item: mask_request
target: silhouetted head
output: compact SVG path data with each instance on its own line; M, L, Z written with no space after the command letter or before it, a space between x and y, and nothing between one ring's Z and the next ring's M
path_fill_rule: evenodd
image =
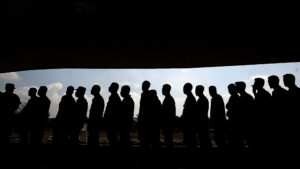
M166 96L166 95L170 95L171 86L168 84L164 84L162 90L162 94Z
M279 78L277 76L273 75L271 76L269 76L268 79L268 83L270 87L271 88L275 88L279 86Z
M230 94L231 95L237 94L237 90L235 84L229 84L228 87L228 91Z
M191 83L186 83L183 88L183 90L184 94L188 94L191 93L193 87Z
M215 86L210 86L209 88L209 92L212 98L213 97L217 95L217 90Z
M292 74L285 74L283 77L284 85L289 88L295 86L295 76Z
M124 85L123 87L122 85L121 92L120 93L122 97L130 96L129 95L130 91L130 87L128 85Z
M109 88L109 92L112 93L117 93L119 87L118 83L115 82L111 83L111 84Z
M36 96L37 90L36 88L30 88L28 92L28 96L32 97Z
M39 90L38 91L38 95L41 96L46 96L47 90L48 90L46 86L40 86Z
M262 89L264 85L264 79L260 78L255 78L254 83L254 87L257 89Z
M14 84L8 83L7 83L5 87L5 89L7 93L11 93L12 94L13 93L15 88Z
M76 90L75 96L78 97L83 97L85 94L86 88L81 86L79 86Z
M242 81L239 81L235 83L236 89L236 90L238 93L242 93L245 92L246 88L246 83Z
M91 90L91 94L94 95L99 94L101 89L99 85L94 85Z
M204 86L200 85L196 86L195 92L197 96L203 95L204 90Z
M72 95L74 91L74 87L72 86L68 86L67 89L66 94L68 95Z
M142 91L144 91L144 92L149 90L150 86L150 82L148 81L144 81L142 84Z
M151 99L155 99L153 98L157 99L158 97L157 98L157 94L156 90L150 90L149 92L149 96Z

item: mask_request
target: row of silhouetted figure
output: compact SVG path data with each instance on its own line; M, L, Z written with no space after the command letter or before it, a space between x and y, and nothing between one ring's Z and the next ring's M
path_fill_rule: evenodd
M231 95L226 106L221 95L219 95L215 86L209 86L209 93L211 97L209 119L209 102L204 93L204 86L200 85L196 86L195 91L198 100L192 93L193 85L187 82L183 87L183 92L187 96L183 108L180 124L183 135L183 144L189 147L211 147L212 143L209 133L209 128L213 128L215 144L222 148L228 143L234 148L241 148L247 145L258 149L273 145L280 130L280 125L285 116L299 111L300 89L296 86L294 74L287 74L283 76L284 85L289 89L287 91L279 85L279 78L274 75L268 77L268 84L273 91L272 95L264 89L265 80L261 78L256 78L252 87L254 98L246 91L246 82L239 81L228 85L228 91ZM100 92L100 85L94 85L91 90L93 98L88 118L87 115L88 103L84 96L87 89L81 86L76 89L75 95L77 100L73 98L74 87L69 86L65 94L61 99L58 112L54 122L53 133L53 144L60 145L80 145L79 137L84 124L87 123L88 139L88 145L99 146L99 135L102 125L106 127L108 143L113 146L123 146L127 147L131 145L131 139L130 134L133 123L134 109L134 102L130 94L130 88L127 84L121 87L120 97L118 93L119 85L113 81L109 88L110 95L106 106ZM165 98L161 103L155 90L150 89L150 82L145 80L142 84L142 92L140 102L140 107L137 121L138 139L142 147L159 147L161 130L167 147L174 147L173 136L176 120L176 109L175 102L171 94L171 87L168 83L163 85L162 92ZM20 114L19 126L20 142L24 144L42 144L44 131L48 121L50 102L46 95L48 87L42 86L38 89L30 88L28 93L30 99ZM0 95L1 102L1 144L7 142L12 130L11 120L20 103L19 97L13 93L15 88L13 84L6 84L6 91Z

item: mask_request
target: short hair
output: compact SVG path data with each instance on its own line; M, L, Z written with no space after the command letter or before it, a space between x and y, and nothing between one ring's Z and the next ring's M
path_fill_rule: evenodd
M46 86L40 86L39 90L40 92L41 93L46 94L48 89L47 88Z
M210 86L209 89L209 91L214 91L216 93L217 92L217 88L214 86Z
M29 92L31 92L35 94L37 93L37 89L35 88L31 88L30 87Z
M119 87L119 84L115 82L111 83L111 86L110 86L113 91L117 91Z
M149 88L151 84L150 83L150 82L146 80L146 81L143 82L142 85L147 87L148 88Z
M237 81L239 82L235 82L235 86L238 88L245 90L246 88L246 83L242 81Z
M79 86L77 89L77 91L83 91L81 92L85 93L86 89L85 87Z
M269 75L268 80L273 82L277 84L279 84L279 80L278 76L274 75L271 76L270 77Z
M286 74L282 77L289 80L293 82L294 84L295 82L295 76L292 74Z
M202 93L204 90L204 86L200 85L197 85L196 88L196 90L200 90Z
M184 85L184 89L185 88L190 91L191 91L193 87L191 83L187 83Z
M236 89L236 85L232 83L228 85L228 89L234 89L235 90Z
M122 90L127 94L131 93L130 92L130 87L127 85L122 86L122 87L121 91Z
M258 86L259 85L261 87L263 87L265 82L264 79L260 78L255 78L255 84L256 82Z
M171 88L172 87L168 84L164 84L163 87L167 92L170 92Z
M68 86L67 89L67 91L72 90L74 90L74 87L72 86Z
M99 85L93 85L92 89L95 90L98 94L100 92L101 88Z

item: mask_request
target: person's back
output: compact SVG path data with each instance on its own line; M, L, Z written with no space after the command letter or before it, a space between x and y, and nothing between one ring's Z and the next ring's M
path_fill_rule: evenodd
M51 102L50 101L46 95L47 89L47 87L45 86L41 86L38 91L39 99L38 97L37 104L37 109L36 114L33 115L32 130L30 141L31 143L37 145L42 144L44 133L45 128L48 122L49 114L49 110Z
M20 114L20 119L19 123L20 127L20 141L23 145L24 144L28 143L28 139L31 132L34 126L33 127L35 116L38 112L38 97L34 94L30 98Z
M87 114L88 104L85 98L84 97L86 89L84 87L80 86L79 86L76 91L75 95L78 99L76 100L74 113L73 118L72 126L70 134L70 143L73 145L78 145L79 143L79 136L84 125L87 119Z
M131 96L127 96L129 97L124 97L124 98L121 102L122 113L120 113L120 119L119 117L120 123L123 126L131 126L131 124L133 120L134 106L134 102Z
M225 108L223 98L218 94L215 86L210 86L209 88L209 92L212 98L211 101L211 109L210 111L211 125L214 130L215 134L215 141L218 146L222 148L224 146L225 142L225 125L226 121L225 112Z
M171 95L167 95L163 101L162 106L162 118L161 123L164 134L165 142L168 147L173 147L173 134L175 125L176 113L175 102L172 96Z
M88 140L88 145L97 146L99 145L99 134L102 121L103 112L104 108L104 101L101 95L100 96L100 91L101 89L99 85L94 85L91 90L91 93L94 97L92 101L92 106L91 104L90 112L88 120L88 127L87 129L89 133Z
M12 127L12 125L14 118L15 112L19 106L21 102L20 103L20 98L15 94L13 92L15 88L15 87L13 84L7 83L5 89L6 91L2 94L1 95L1 109L0 128L0 143L6 144L8 141L9 136L11 135L13 125Z
M149 110L149 114L145 117L147 117L146 121L148 130L150 135L149 141L151 145L155 146L159 146L160 136L161 118L160 120L161 114L161 103L157 96L157 94L155 90L150 90L149 93L149 106L150 104Z
M63 96L60 103L59 104L59 108L58 113L56 117L56 121L62 123L68 123L69 125L69 121L73 114L75 109L75 99L70 95L67 95Z
M172 126L175 125L176 112L175 103L175 102L172 96L170 95L171 96L166 96L164 100L163 99L162 108L162 112L161 110L162 114L162 121L163 125L168 125Z
M130 133L133 120L134 112L134 102L129 93L130 93L130 87L126 85L121 88L121 95L123 98L123 100L121 102L121 112L119 118L119 122L120 142L122 146L126 147L130 145Z
M38 99L39 108L38 109L39 112L36 114L36 118L37 116L40 121L41 119L41 123L45 123L48 122L49 112L49 110L51 102L47 96L40 96Z
M117 92L119 87L120 86L116 83L114 82L110 85L109 90L109 91L111 94L107 103L106 109L104 115L107 131L107 137L109 141L110 145L114 145L118 144L118 123L120 112L120 106L121 100Z
M119 112L119 111L121 100L118 94L111 94L107 103L107 104L104 116L106 120L110 121L114 121L114 123L117 119Z
M191 91L192 91L193 86L189 83L186 83L183 88L184 95L185 93L187 97L185 101L183 110L181 118L181 120L183 132L184 137L183 138L183 142L186 146L190 147L194 147L196 144L196 137L195 118L195 108L196 100Z
M12 117L14 113L17 109L21 102L20 103L20 98L15 94L14 93L10 93L4 92L2 95L2 111L4 116L6 117L10 117L10 118Z
M223 98L218 94L212 98L211 101L211 115L212 125L216 127L217 128L224 128L225 126L225 119L226 121L225 112L225 108Z
M202 146L206 148L209 146L211 146L209 135L209 122L208 115L209 103L207 98L203 93L204 91L204 87L200 85L198 85L195 91L197 96L199 96L199 97L195 105L195 124L198 136L198 140L201 147Z

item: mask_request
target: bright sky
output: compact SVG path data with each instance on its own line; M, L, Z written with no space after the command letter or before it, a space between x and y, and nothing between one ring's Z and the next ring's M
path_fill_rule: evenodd
M135 117L139 109L139 104L141 91L141 85L144 80L150 81L151 85L150 89L156 89L161 103L164 97L161 92L162 85L167 83L172 86L171 93L175 100L176 104L176 113L179 117L182 113L183 105L186 97L183 93L183 85L188 82L193 83L193 94L196 85L203 85L205 88L205 94L210 101L211 98L208 93L208 87L214 85L217 87L218 93L222 95L226 105L229 98L229 94L227 90L228 84L238 81L244 81L247 85L247 90L252 96L251 87L255 77L261 77L266 80L268 76L272 75L276 75L280 78L280 82L283 87L282 76L287 73L293 73L296 77L296 84L300 87L300 62L294 63L267 64L259 65L235 66L200 68L174 69L59 69L33 70L5 73L0 74L0 91L4 92L5 83L14 83L16 87L15 93L19 96L22 102L26 103L29 98L27 94L30 87L37 87L44 85L48 87L48 91L47 95L51 101L50 114L51 118L55 117L58 111L58 105L68 86L71 85L75 87L82 86L88 88L85 97L91 106L92 95L90 93L91 87L95 84L101 85L101 94L107 104L109 95L108 88L113 81L119 83L120 87L125 84L131 86L131 95L135 103ZM265 81L265 89L272 92L269 87L267 81Z

